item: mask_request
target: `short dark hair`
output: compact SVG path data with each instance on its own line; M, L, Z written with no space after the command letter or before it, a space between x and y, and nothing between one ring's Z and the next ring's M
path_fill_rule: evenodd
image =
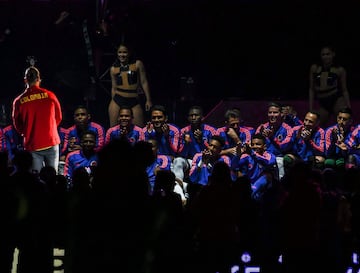
M353 114L352 109L348 107L345 107L341 109L337 112L340 113L345 113L350 115L351 117Z
M85 135L90 135L94 136L95 140L97 136L97 135L94 131L88 130L87 130L83 132L81 136L81 138Z
M202 116L203 114L203 108L201 106L197 105L194 105L190 107L188 113L192 110L199 110Z
M25 73L25 77L24 77L28 83L32 83L36 81L40 76L40 72L39 71L36 67L32 66L30 66L30 67L26 69Z
M80 105L82 104L78 105L77 105L74 110L74 112L79 109L85 109L88 114L89 112L88 107L87 107L84 105Z
M305 115L309 114L308 113L316 115L318 120L320 119L320 113L319 112L314 110L312 110L308 111Z
M257 133L255 134L251 137L252 141L254 139L259 139L263 141L263 143L266 143L266 139L261 133Z
M167 112L165 106L161 105L153 105L151 109L151 113L154 111L159 111L163 113L165 117L166 115L167 117Z
M281 110L282 106L281 104L273 101L268 103L268 108L273 107L275 107Z
M328 44L324 44L322 45L320 50L327 49L328 49L333 52L335 53L336 49L335 49L334 45L330 44L326 43Z
M124 109L127 110L129 110L131 114L131 117L133 117L133 112L132 107L131 107L128 105L122 105L119 110L119 112Z
M217 141L221 144L222 149L225 145L225 141L224 138L218 135L215 135L210 138Z
M228 109L225 113L224 117L227 122L229 118L241 118L241 113L239 109L237 108L230 108L232 109Z

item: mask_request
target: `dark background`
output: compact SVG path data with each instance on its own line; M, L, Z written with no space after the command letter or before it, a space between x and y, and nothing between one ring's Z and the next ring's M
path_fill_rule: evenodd
M359 77L359 44L358 40L359 10L355 2L339 1L264 1L259 0L219 1L192 1L110 0L106 1L64 0L53 1L49 0L0 0L0 33L4 32L0 45L1 104L9 108L13 98L23 90L23 73L28 64L25 59L30 55L35 56L43 78L42 86L54 90L61 100L65 114L64 122L71 122L72 108L78 104L88 104L95 119L107 126L107 105L110 99L110 87L108 69L115 59L116 44L122 39L133 44L136 56L145 62L154 103L164 103L172 111L182 112L187 103L198 102L208 111L220 100L234 97L246 100L268 100L272 99L295 100L307 100L308 88L308 74L310 65L318 60L321 46L331 43L337 51L336 61L347 69L349 91L352 99L358 99ZM89 84L90 72L87 53L82 33L82 23L86 18L95 62L96 88ZM109 37L97 35L97 23L104 18L109 26ZM55 21L64 9L71 14L68 20L60 29L54 26ZM194 80L193 84L185 83L189 76Z

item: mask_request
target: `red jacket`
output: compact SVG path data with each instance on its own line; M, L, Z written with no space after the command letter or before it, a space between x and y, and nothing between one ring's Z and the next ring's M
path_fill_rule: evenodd
M28 88L19 96L13 101L12 118L15 129L24 137L24 148L29 151L36 151L56 145L60 143L60 138L58 132L58 127L62 119L62 113L60 104L55 94L52 92L38 86L32 86Z

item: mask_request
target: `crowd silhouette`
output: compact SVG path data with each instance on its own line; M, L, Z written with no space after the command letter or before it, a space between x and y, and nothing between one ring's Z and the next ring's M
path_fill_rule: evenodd
M1 176L2 185L1 214L4 230L1 237L1 272L10 272L14 248L19 248L18 272L52 272L53 248L65 248L64 266L65 272L168 272L230 272L231 266L239 262L239 255L245 251L251 253L263 272L328 272L344 272L349 264L351 253L359 250L359 211L359 169L349 169L341 179L332 169L316 170L304 162L295 164L281 181L277 182L263 197L261 204L251 197L251 183L245 175L232 182L230 167L224 162L216 162L206 185L190 196L189 200L184 207L180 195L174 192L175 174L169 170L159 170L156 176L153 193L149 195L149 186L146 168L152 161L152 146L141 141L133 146L123 139L116 139L105 145L99 152L98 165L91 175L84 167L74 170L72 182L73 186L69 189L65 178L50 167L44 167L38 175L31 172L31 155L25 151L17 153L14 159L15 172L9 173L6 153L2 153ZM282 254L282 265L277 261Z

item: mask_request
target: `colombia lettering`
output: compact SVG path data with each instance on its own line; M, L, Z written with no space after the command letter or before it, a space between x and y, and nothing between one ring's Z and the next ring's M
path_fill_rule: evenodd
M21 104L35 100L43 99L48 98L48 94L46 93L36 93L38 94L33 94L29 96L26 96L20 99L20 102Z

